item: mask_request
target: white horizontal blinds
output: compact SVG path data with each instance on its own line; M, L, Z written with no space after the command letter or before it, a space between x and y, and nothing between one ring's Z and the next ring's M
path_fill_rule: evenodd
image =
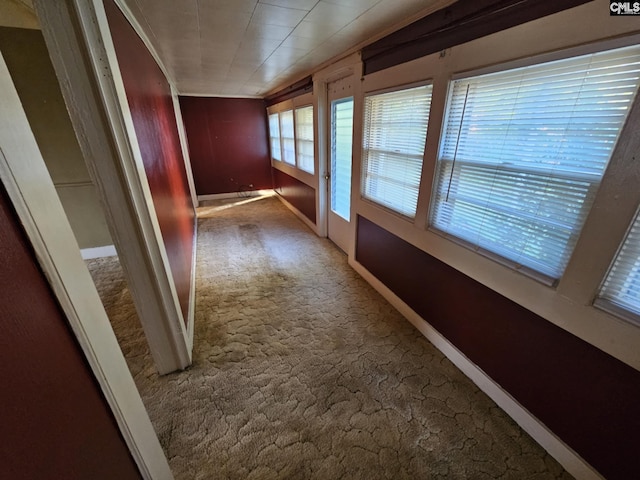
M293 110L288 110L280 113L281 140L282 144L283 159L287 164L295 165L295 147L294 124Z
M627 48L452 81L440 150L431 217L432 226L505 258L555 279L561 276L593 200L594 195L638 87L640 68L640 46Z
M637 214L635 219L631 228L605 280L602 288L599 297L617 306L640 316L640 214Z
M301 169L312 174L314 173L314 142L313 119L313 105L295 108L297 166Z
M274 160L281 160L280 130L279 125L279 117L278 113L269 114L269 131L270 137L271 155Z
M352 166L353 113L354 98L351 97L333 101L331 107L331 172L330 176L331 196L331 210L345 220L350 221L351 174Z
M409 217L415 216L420 183L432 91L431 84L403 90L372 95L365 97L363 148L362 193L364 197Z

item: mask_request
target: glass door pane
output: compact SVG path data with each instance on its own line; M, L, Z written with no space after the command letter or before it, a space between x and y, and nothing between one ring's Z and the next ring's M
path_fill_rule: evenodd
M350 221L351 168L352 162L353 103L353 97L332 101L331 106L331 149L330 202L332 211L347 221Z

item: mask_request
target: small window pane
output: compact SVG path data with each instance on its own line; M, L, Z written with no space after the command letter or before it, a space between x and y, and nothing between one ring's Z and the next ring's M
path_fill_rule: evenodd
M313 106L307 106L295 109L296 135L296 143L297 167L312 174L314 173L314 135L313 112Z
M287 111L281 112L280 116L281 128L281 135L283 156L283 160L288 164L295 165L295 145L294 128L293 113L292 109Z
M362 192L364 197L409 217L415 216L419 190L431 99L432 86L428 85L404 90L367 96L365 102L363 149Z
M269 115L269 127L270 139L271 155L273 159L278 161L282 159L281 154L280 134L279 121L279 117L278 113L274 113Z
M331 207L332 211L346 220L350 221L351 172L352 160L353 116L353 98L349 98L332 101L331 112L331 174L330 178L331 190Z
M640 324L640 213L635 219L629 232L605 280L600 293L600 298L636 315L635 321Z

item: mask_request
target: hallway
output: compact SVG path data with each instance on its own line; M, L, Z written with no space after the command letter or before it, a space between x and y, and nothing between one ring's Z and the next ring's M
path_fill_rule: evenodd
M198 209L197 292L193 365L186 371L161 377L157 376L116 258L90 261L89 266L146 407L177 479L281 479L472 478L541 479L572 478L501 410L348 266L346 256L327 240L318 238L273 196L212 202Z

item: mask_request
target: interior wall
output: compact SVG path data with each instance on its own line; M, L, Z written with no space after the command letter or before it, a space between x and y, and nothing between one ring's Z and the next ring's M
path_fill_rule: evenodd
M124 85L143 162L168 259L184 319L188 319L192 272L192 259L195 236L195 213L189 190L185 164L181 148L170 86L165 76L140 38L115 3L111 0L106 0L104 4Z
M80 248L94 248L113 244L96 190L91 180L76 138L46 47L41 31L33 29L0 27L0 47L17 90L33 132Z
M191 97L180 97L180 104L187 137L196 191L198 195L229 193L252 190L272 189L268 144L267 119L264 101L260 99L202 97Z
M316 190L310 186L291 176L279 169L273 168L273 181L275 191L313 223L316 224Z
M637 450L640 445L640 418L636 406L640 393L640 372L619 361L452 268L360 215L357 225L356 260L389 288L521 404L608 479L631 479L639 468Z
M2 184L0 188L0 254L3 259L0 265L0 323L3 329L0 344L0 379L2 386L0 405L3 415L1 431L3 440L0 450L0 476L4 478L127 479L141 479L140 475L100 389L88 366L71 330L36 260L35 255L23 231Z

